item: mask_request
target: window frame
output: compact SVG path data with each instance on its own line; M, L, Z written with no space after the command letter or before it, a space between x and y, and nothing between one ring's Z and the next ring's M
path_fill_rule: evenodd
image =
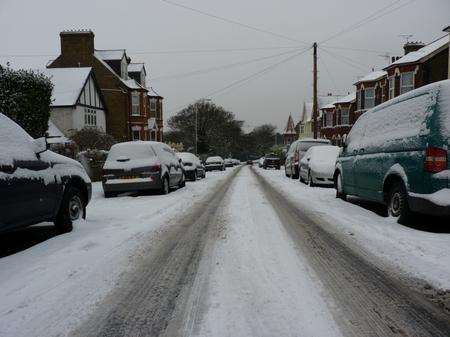
M395 75L391 76L389 76L388 79L388 98L389 100L395 98Z
M138 92L132 92L131 97L131 115L134 116L141 116L140 105L140 93ZM134 103L136 103L135 100L137 97L137 104ZM134 108L138 107L137 108L137 109Z
M154 112L155 111L157 110L157 98L150 98L150 104L149 102L150 107L150 111Z
M400 74L400 94L403 94L408 92L412 90L414 90L414 84L415 76L414 72L410 71L412 72L405 72ZM405 86L403 83L403 79L405 75L411 75L411 84ZM409 89L405 91L404 88L408 88Z
M97 127L97 111L94 109L89 108L85 107L84 110L84 125L87 127Z
M340 113L341 125L347 126L345 125L350 125L350 109L351 108L347 107L342 108L341 106ZM344 114L346 118L346 122L344 122ZM345 111L345 115L344 113Z
M371 108L375 107L375 87L371 87L369 88L365 88L364 102L364 106L365 110L371 109ZM369 95L369 93L372 93L372 95ZM370 103L372 104L369 104Z
M141 130L132 130L132 139L133 141L137 141L141 140L140 131ZM135 134L136 132L138 135L138 136L136 139Z

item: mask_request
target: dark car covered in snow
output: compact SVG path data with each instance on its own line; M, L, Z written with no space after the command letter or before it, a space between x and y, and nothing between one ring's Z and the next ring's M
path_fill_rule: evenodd
M47 149L48 145L45 138L34 139L18 125L0 112L0 233L46 221L52 221L59 232L67 232L73 229L73 222L86 216L86 207L91 197L91 182L82 165L76 161L52 152Z
M279 170L281 165L281 161L279 157L276 155L272 153L268 154L266 154L263 160L262 166L264 169L273 168Z
M185 186L185 175L181 161L170 147L163 143L151 141L133 141L115 144L111 148L103 168L103 176L102 183L105 197L113 197L120 193L129 192L151 190L156 190L163 194L168 194L171 188Z

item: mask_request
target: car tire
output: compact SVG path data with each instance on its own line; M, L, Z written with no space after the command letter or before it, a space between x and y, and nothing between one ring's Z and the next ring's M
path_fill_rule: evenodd
M388 198L388 214L393 217L397 219L399 223L404 223L408 222L411 218L412 213L409 208L408 201L408 197L406 189L403 183L398 181L394 182L389 191Z
M77 188L72 186L68 186L65 191L63 197L58 213L54 221L54 224L58 232L63 233L67 233L72 231L73 227L73 222L81 218L85 218L86 206L82 192Z
M166 195L170 193L170 185L168 177L163 177L162 182L162 184L160 192L161 195Z
M345 201L347 199L347 195L343 192L342 177L341 173L339 172L338 172L335 180L336 196L336 198L339 198Z

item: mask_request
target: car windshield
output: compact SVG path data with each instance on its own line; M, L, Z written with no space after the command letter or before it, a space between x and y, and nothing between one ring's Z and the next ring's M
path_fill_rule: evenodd
M215 156L216 157L211 157L207 158L206 163L210 163L221 162L223 161L221 157Z
M184 153L177 153L177 156L184 162L194 162L195 160L195 156L193 154L186 152L182 152Z

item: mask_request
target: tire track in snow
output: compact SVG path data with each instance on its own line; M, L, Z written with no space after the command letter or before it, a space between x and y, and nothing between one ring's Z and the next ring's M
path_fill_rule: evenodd
M450 332L450 318L441 310L426 300L422 295L407 287L401 282L360 257L323 229L296 206L268 183L264 178L253 170L266 196L300 251L308 260L325 287L336 303L338 310L334 310L335 318L342 327L344 334L357 337L364 336L377 336L382 337L393 336L448 337Z
M192 288L197 272L198 267L208 236L208 229L214 222L217 211L233 180L241 168L238 168L220 185L199 202L195 204L189 213L180 215L173 227L161 238L156 246L150 247L148 254L128 277L100 304L91 318L74 331L70 336L77 337L85 336L108 337L118 337L122 336L137 337L159 336L163 334L173 317L177 307L182 307L184 298L183 293L188 292Z

